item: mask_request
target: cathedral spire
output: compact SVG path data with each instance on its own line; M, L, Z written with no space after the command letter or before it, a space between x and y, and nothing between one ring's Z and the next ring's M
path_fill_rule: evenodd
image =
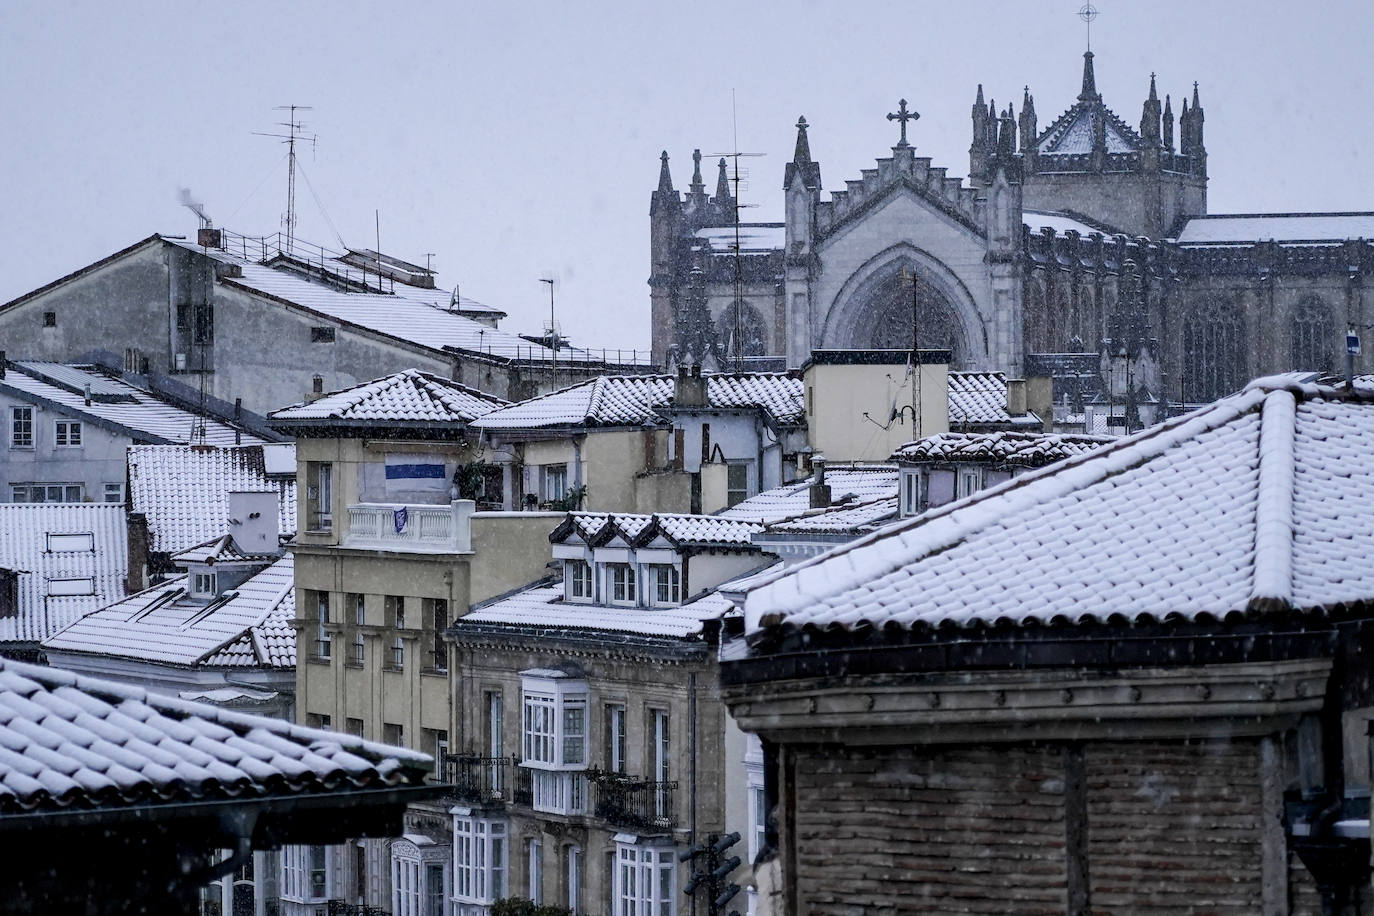
M1093 61L1093 53L1085 50L1084 57L1084 65L1081 91L1078 100L1082 102L1092 102L1101 100L1101 95L1096 91Z
M661 167L659 179L658 190L661 193L673 193L674 191L669 166L669 157L665 149L661 154Z
M719 203L724 203L731 199L726 159L721 157L718 163L718 176L715 200Z
M693 156L694 170L690 187L690 191L694 194L700 194L704 192L704 185L700 169L701 159L702 158L700 149L694 149Z
M797 134L793 162L799 165L811 162L811 157L807 132L807 122L804 116L800 116L796 124Z
M1143 140L1149 147L1158 147L1161 142L1161 111L1156 89L1155 74L1151 73L1148 97L1143 105L1140 132Z
M1153 71L1150 76L1150 83L1148 99L1150 101L1158 101L1156 87L1156 75Z
M1193 109L1196 113L1201 108L1198 91L1198 82L1194 80L1193 86L1192 101Z
M1023 110L1020 117L1020 150L1024 153L1030 153L1035 146L1037 135L1037 125L1033 99L1027 85L1024 90L1023 101Z
M1174 147L1174 129L1173 116L1171 108L1170 97L1166 94L1163 112L1163 123L1162 144L1166 150L1172 151Z

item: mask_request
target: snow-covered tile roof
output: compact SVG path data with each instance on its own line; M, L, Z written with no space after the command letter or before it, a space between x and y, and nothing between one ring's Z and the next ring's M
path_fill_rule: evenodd
M717 619L731 612L734 605L716 590L676 607L648 608L598 605L564 600L562 582L537 586L478 607L454 623L460 632L465 625L496 625L545 629L602 631L640 636L685 639L699 636L705 621Z
M1251 243L1261 241L1294 242L1337 242L1356 239L1374 239L1374 212L1348 213L1334 212L1329 213L1261 214L1230 215L1222 214L1193 217L1186 222L1176 239L1180 245L1218 243Z
M1357 388L1354 394L1278 378L1254 381L1246 390L1207 407L891 526L794 567L750 592L745 609L749 631L779 623L795 627L903 626L912 627L1098 623L1167 619L1216 620L1282 607L1319 608L1374 598L1374 528L1367 523L1374 509L1374 390Z
M0 504L0 568L18 572L18 616L0 618L0 641L39 641L79 617L124 595L128 559L127 530L123 506L110 504Z
M184 575L87 614L43 641L47 651L116 657L180 666L295 667L295 634L289 625L295 610L292 556L284 556L210 603L189 599Z
M228 528L228 495L233 491L275 490L278 494L280 534L293 534L296 527L296 482L294 477L267 476L262 447L134 446L128 450L129 495L130 511L146 515L153 552L177 553L217 537Z
M494 411L474 422L473 427L489 430L533 429L568 426L620 426L664 422L663 412L674 407L675 378L669 375L645 376L604 376ZM796 425L802 422L804 414L804 388L801 380L785 373L725 373L705 375L708 408L763 409L778 425Z
M989 433L952 432L933 435L908 443L892 454L891 460L901 463L962 462L993 463L1023 467L1038 467L1092 450L1113 441L1114 437L1013 431L997 431Z
M750 253L779 251L785 246L785 228L783 223L769 223L765 224L740 224L738 236L738 248L741 253ZM702 228L695 231L694 237L706 243L713 253L731 255L735 252L737 243L735 226Z
M271 422L308 425L318 421L367 424L386 423L418 423L465 424L495 409L507 406L509 402L482 393L453 381L414 369L409 369L329 394L317 400L280 409L269 415Z
M245 552L239 546L232 535L225 534L175 554L170 558L178 566L187 566L193 564L239 563L264 559L265 555L257 555Z
M63 414L84 418L103 425L120 427L135 439L163 443L201 442L195 435L203 419L194 412L181 408L147 391L109 375L92 366L32 361L12 362L0 384L0 389L22 399L41 399L56 406ZM205 432L204 443L214 445L234 445L236 433L231 425L207 417L203 422ZM263 442L245 429L238 434L244 444ZM84 387L90 383L92 391L91 404L86 404Z
M1042 132L1036 141L1040 156L1085 155L1092 153L1094 138L1094 122L1103 122L1106 153L1127 153L1142 149L1143 143L1141 136L1099 100L1078 102L1063 113ZM1052 161L1045 167L1054 168Z
M602 544L618 536L631 545L642 546L660 535L678 547L749 547L754 533L762 530L762 524L754 520L729 518L721 516L661 513L652 514L572 512L550 536L551 542L560 543L574 535L588 544Z
M62 670L0 660L0 813L97 809L206 800L259 798L420 784L433 766L430 756L345 735L297 726L284 721L220 709Z
M1078 218L1066 214L1053 211L1023 210L1023 222L1032 233L1038 233L1047 227L1057 233L1063 233L1073 229L1085 238L1093 233L1108 234L1105 229L1090 224Z
M823 510L813 510L797 516L772 523L764 529L764 535L792 535L805 534L850 535L871 530L875 527L896 518L898 514L898 498L894 495L863 502L833 507Z
M1007 387L1005 375L1001 372L970 372L948 372L948 424L950 429L975 430L980 427L1037 429L1042 427L1041 421L1031 414L1014 417L1007 412Z
M825 482L831 489L832 505L871 501L878 498L897 495L899 471L894 464L868 464L847 466L831 465L826 467ZM722 511L719 516L725 518L756 520L769 523L804 514L810 507L810 487L815 480L811 477L762 492Z

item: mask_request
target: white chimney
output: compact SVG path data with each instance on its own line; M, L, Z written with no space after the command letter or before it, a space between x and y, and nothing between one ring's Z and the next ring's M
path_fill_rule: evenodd
M236 491L229 494L228 534L232 535L239 549L246 553L264 555L281 553L278 517L278 495L276 491Z

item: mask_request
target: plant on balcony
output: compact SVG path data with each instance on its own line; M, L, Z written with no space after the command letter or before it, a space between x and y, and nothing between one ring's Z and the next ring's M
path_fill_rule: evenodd
M570 908L554 905L538 905L527 899L518 897L510 897L497 900L491 907L491 916L575 916Z
M458 466L454 474L453 482L457 487L459 499L479 501L485 497L485 484L488 466L486 460L479 460L468 464Z
M579 511L582 507L587 491L586 484L569 487L562 499L549 500L548 507L550 511Z

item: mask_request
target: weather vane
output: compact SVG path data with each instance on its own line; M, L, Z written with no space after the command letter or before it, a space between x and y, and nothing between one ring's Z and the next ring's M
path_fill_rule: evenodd
M1086 26L1087 50L1091 52L1091 23L1099 14L1099 10L1090 2L1086 2L1080 7L1077 16L1084 21Z

